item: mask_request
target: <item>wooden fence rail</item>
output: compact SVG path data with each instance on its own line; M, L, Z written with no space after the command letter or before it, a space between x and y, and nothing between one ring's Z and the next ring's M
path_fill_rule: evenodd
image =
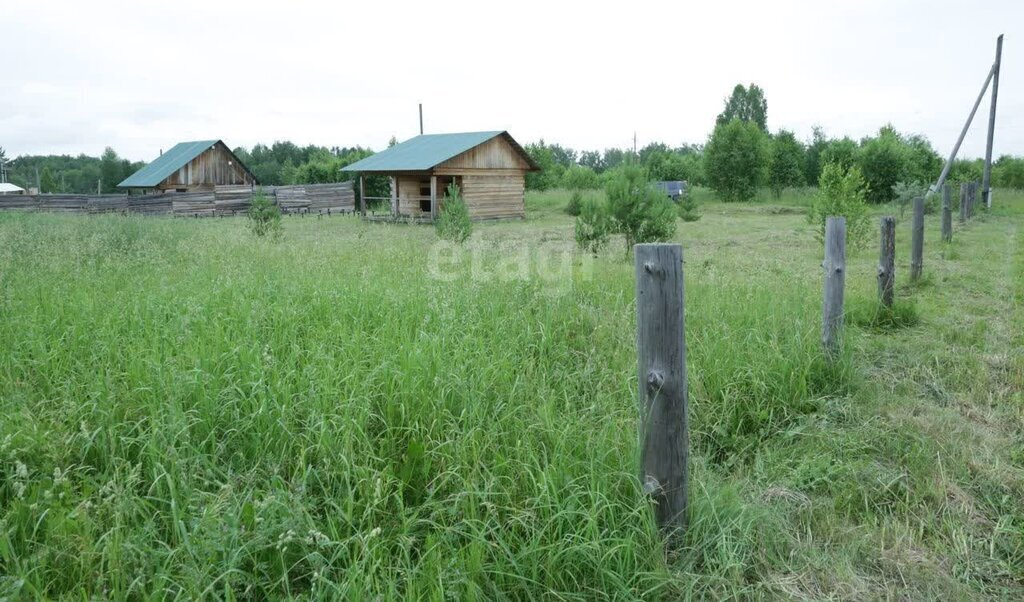
M254 195L261 191L286 212L321 212L329 210L338 213L354 210L355 197L351 182L336 183L270 187L254 190L247 186L220 186L208 191L143 195L69 195L65 194L9 195L0 196L0 210L37 211L77 213L126 213L146 215L172 215L182 217L208 217L234 215L246 211Z

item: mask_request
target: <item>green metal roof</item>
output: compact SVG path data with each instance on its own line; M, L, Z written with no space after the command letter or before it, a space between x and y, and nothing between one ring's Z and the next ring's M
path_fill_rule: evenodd
M141 187L155 187L176 171L208 149L214 146L220 140L205 140L179 143L150 163L121 182L118 186L122 188Z
M538 168L528 154L504 131L477 132L420 135L342 168L342 171L365 172L423 171L428 170L456 156L498 136L503 135L534 169Z

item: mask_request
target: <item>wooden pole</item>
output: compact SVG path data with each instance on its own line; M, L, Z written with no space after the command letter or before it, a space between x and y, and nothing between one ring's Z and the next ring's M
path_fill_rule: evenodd
M952 190L950 184L944 184L943 189L942 214L942 240L945 242L951 242L952 238L951 196Z
M887 307L892 307L894 299L895 259L895 218L891 216L883 216L880 221L880 257L878 271L878 287L881 303Z
M362 217L366 218L366 194L364 176L360 173L359 180L360 212Z
M955 145L952 150L938 179L931 190L936 190L944 184L961 145L968 131L975 114L987 90L989 84L993 77L995 70L994 65L988 73L982 88Z
M967 183L967 191L966 214L968 222L973 216L973 199L974 191L973 189L974 185L973 181Z
M393 215L397 216L398 212L398 180L396 176L392 176L390 179L391 181L391 207Z
M824 289L822 341L826 356L835 357L839 351L843 323L845 271L845 242L846 226L844 217L827 217L825 236L825 257L822 265L824 270Z
M922 276L923 262L924 213L924 197L918 197L914 199L912 229L912 245L911 272L910 277L912 281L918 280Z
M967 211L968 183L961 183L960 188L959 222L963 223L967 221Z
M431 221L436 220L437 214L437 177L432 174L430 181L430 205Z
M652 498L656 521L661 531L673 541L679 539L686 526L688 487L688 387L687 383L682 248L676 244L639 244L634 247L635 261L639 398L642 419L640 428L641 448L640 480L644 490Z
M1001 34L997 39L995 62L993 68L992 91L988 127L985 159L982 184L982 199L986 208L990 210L992 201L991 194L991 171L997 102L1003 35Z

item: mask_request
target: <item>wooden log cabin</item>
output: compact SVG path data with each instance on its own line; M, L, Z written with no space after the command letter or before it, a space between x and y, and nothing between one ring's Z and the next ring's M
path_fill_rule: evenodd
M131 191L154 192L180 192L213 191L216 186L229 185L255 185L259 183L252 173L221 140L206 140L179 143L150 163L121 182L118 187Z
M484 132L420 135L346 167L342 171L357 172L360 178L360 191L364 190L362 182L365 175L380 175L390 177L390 198L379 199L371 197L361 198L361 212L365 215L367 201L381 200L389 202L393 216L428 221L435 219L442 208L445 192L451 183L457 185L466 203L472 220L524 218L525 173L541 169L506 131Z

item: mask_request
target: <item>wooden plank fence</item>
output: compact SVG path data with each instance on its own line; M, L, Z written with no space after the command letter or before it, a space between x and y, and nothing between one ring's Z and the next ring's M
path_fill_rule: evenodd
M182 193L174 192L159 194L130 196L121 194L93 195L50 194L30 195L0 195L0 210L31 211L98 214L103 213L127 213L145 215L172 215L178 217L208 217L234 215L245 212L250 204L255 191L247 186L218 186L214 190ZM352 182L335 183L271 187L259 189L287 213L342 213L354 211L355 197Z

